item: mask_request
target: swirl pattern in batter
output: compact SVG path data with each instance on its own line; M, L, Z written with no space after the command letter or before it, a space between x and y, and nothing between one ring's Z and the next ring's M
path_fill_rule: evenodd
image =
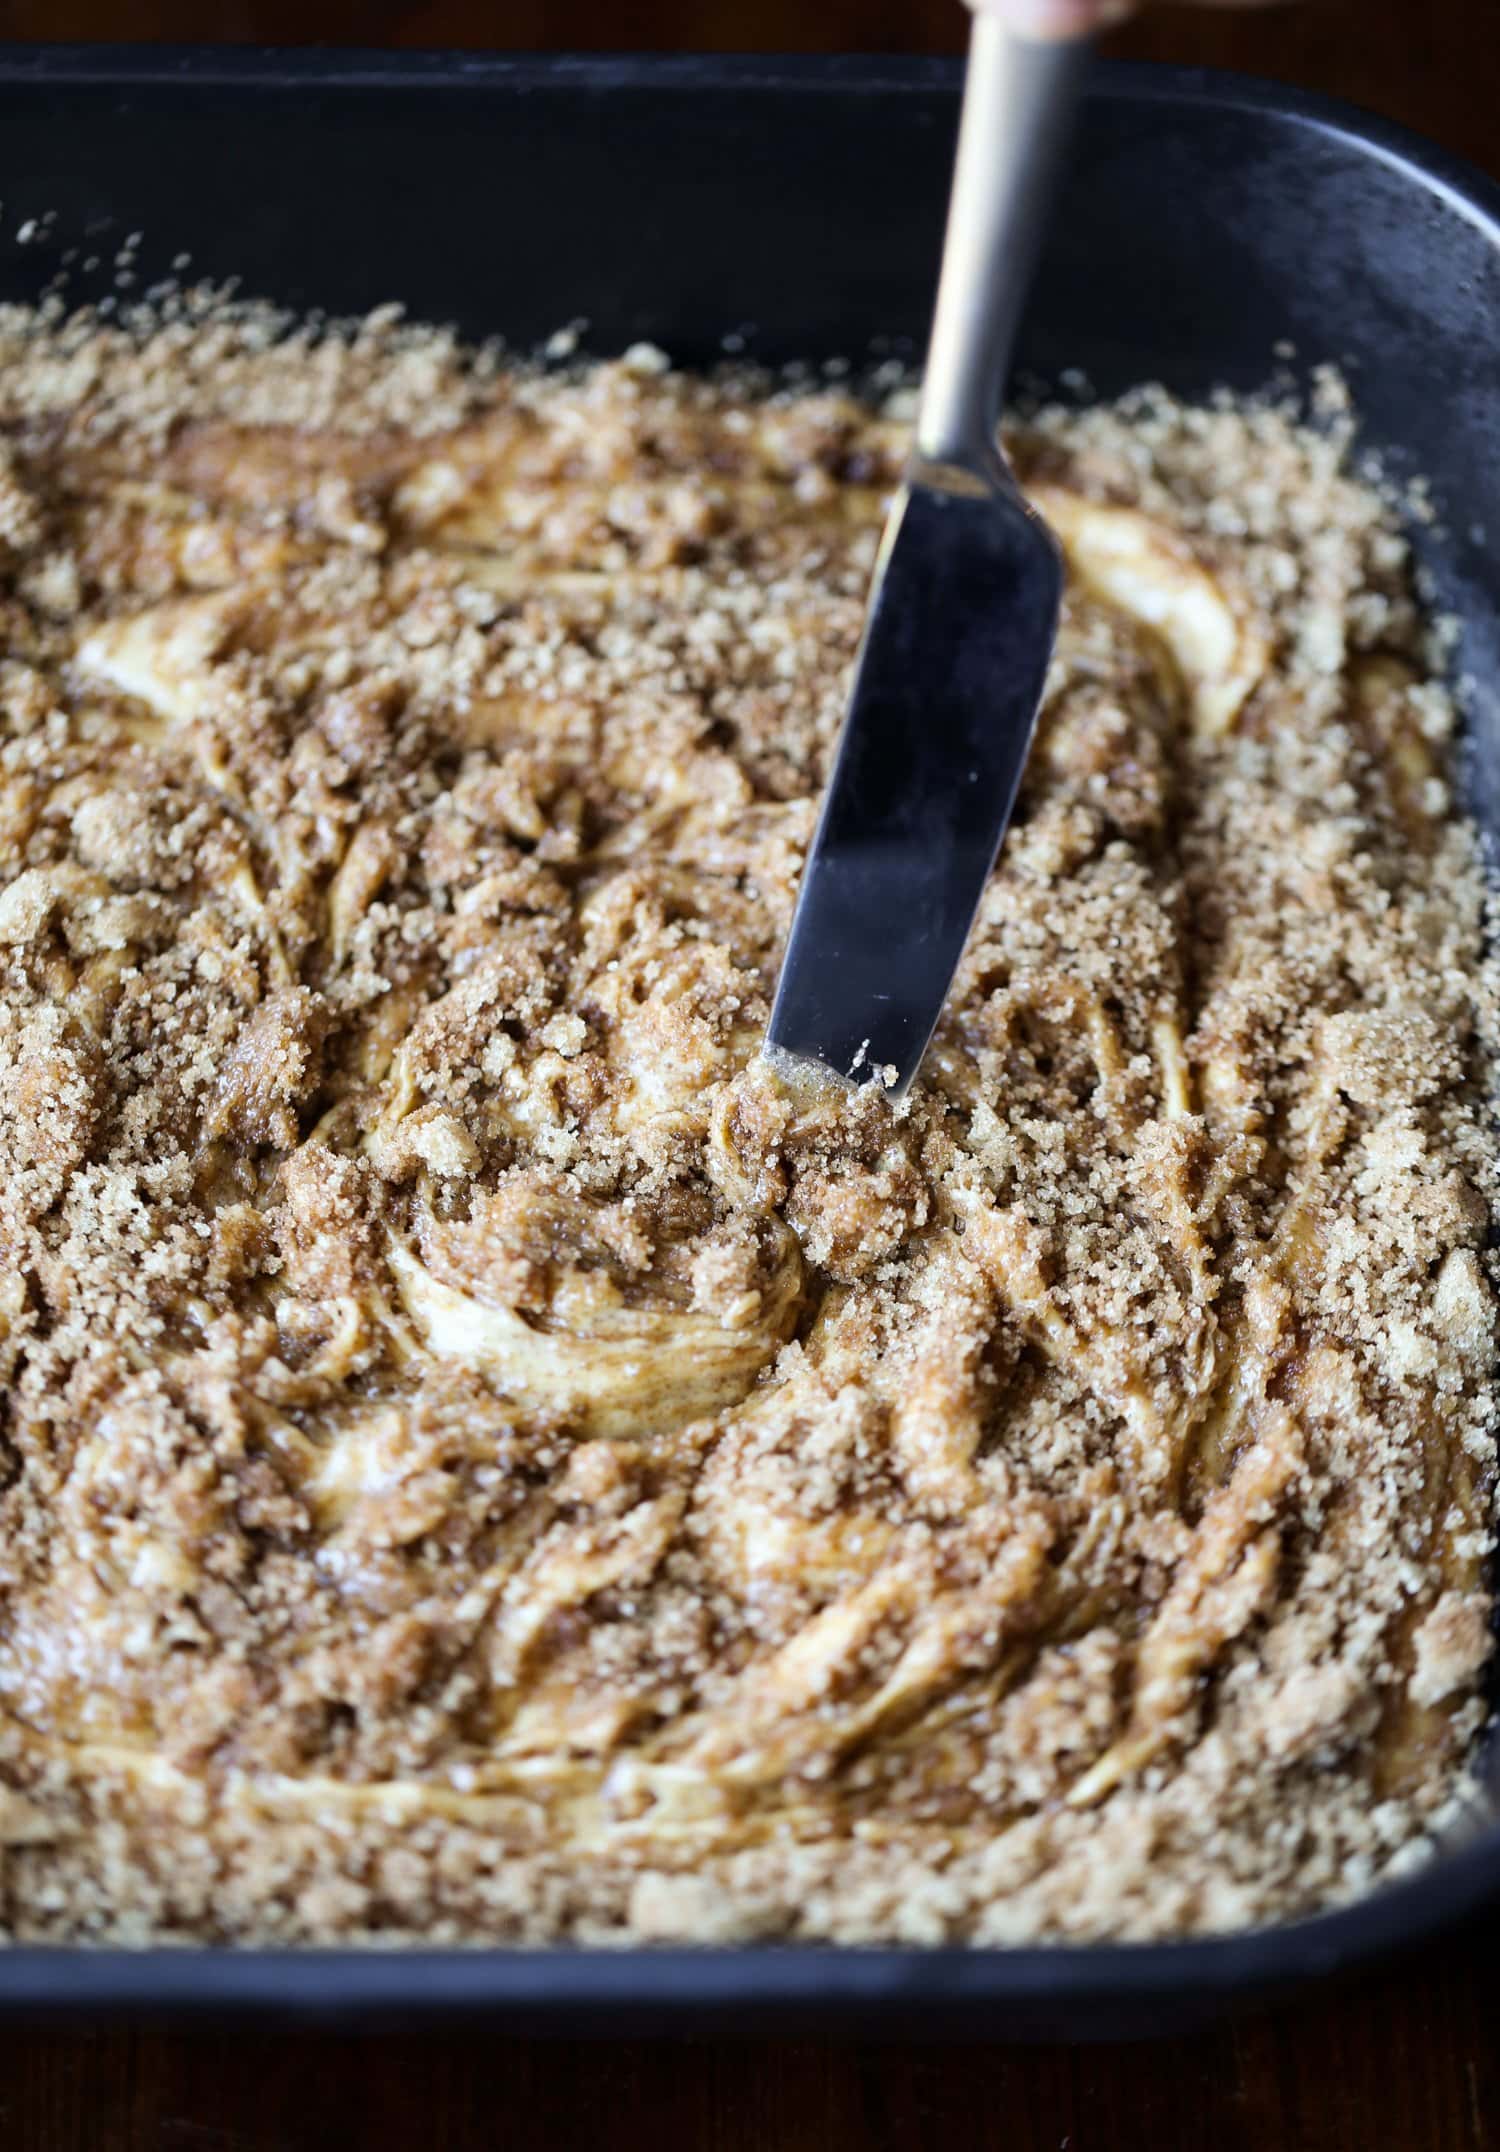
M1486 1077L1494 1026L1477 843L1447 789L1452 710L1391 511L1346 469L1344 431L1258 410L1183 410L1161 397L1031 421L1013 451L1070 561L1065 619L1021 808L922 1079L899 1109L879 1089L795 1095L756 1056L904 435L901 416L831 388L677 377L649 351L568 377L486 368L377 320L351 342L267 344L252 324L168 322L149 333L0 319L0 1385L0 1757L6 1925L14 1936L1007 1939L1181 1933L1286 1916L1350 1895L1414 1859L1459 1798L1489 1646L1494 1320L1484 1255L1494 1178Z

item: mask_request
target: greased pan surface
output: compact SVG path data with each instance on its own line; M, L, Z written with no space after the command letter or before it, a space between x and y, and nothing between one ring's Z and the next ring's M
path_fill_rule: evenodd
M350 313L399 296L412 314L527 345L583 314L588 345L605 352L650 336L685 363L713 361L728 334L764 360L917 356L929 313L956 117L957 69L947 62L533 59L57 48L0 54L0 299L37 299L72 254L70 297L110 292L117 249L135 233L133 298L188 253L192 271L298 307ZM1104 395L1151 378L1186 396L1263 385L1288 341L1298 369L1336 360L1355 389L1369 441L1398 473L1429 477L1438 520L1416 535L1440 605L1463 622L1458 668L1470 677L1470 803L1492 839L1500 837L1500 583L1489 557L1500 530L1500 191L1404 134L1339 107L1227 75L1101 67L1020 355L1023 371L1051 380L1076 367ZM967 1950L437 1951L0 1950L0 2005L18 2009L268 2009L341 2015L490 2010L517 2027L713 2030L873 2022L1010 2037L1175 2031L1217 2009L1355 1965L1471 1911L1500 1888L1500 1746L1491 1746L1494 1816L1411 1880L1331 1916L1223 1939L1143 1946Z

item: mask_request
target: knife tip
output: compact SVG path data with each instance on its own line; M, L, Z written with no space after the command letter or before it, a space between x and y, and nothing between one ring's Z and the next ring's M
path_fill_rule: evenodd
M790 1049L768 1037L761 1048L761 1064L799 1103L814 1104L820 1096L831 1094L849 1096L874 1084L891 1100L898 1100L905 1090L896 1064L874 1064L867 1057L868 1040L860 1045L847 1070L841 1070L818 1058Z

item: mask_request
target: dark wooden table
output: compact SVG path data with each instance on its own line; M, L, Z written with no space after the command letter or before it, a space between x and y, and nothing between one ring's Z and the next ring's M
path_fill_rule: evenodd
M183 2031L18 2029L0 2039L0 2143L7 2152L321 2152L400 2145L402 2152L977 2152L1415 2152L1485 2152L1500 2141L1500 2066L1495 2040L1500 1989L1488 1936L1478 1930L1345 1992L1227 2023L1193 2038L1110 2045L1011 2048L970 2044L525 2042L481 2030L367 2034L226 2027Z
M784 2043L521 2042L484 2030L362 2034L246 2028L23 2027L0 2034L0 2152L320 2152L397 2143L408 2152L614 2147L665 2152L1132 2152L1485 2152L1500 2145L1500 1976L1487 1922L1344 1990L1227 2023L1190 2039L1066 2048ZM964 22L955 0L566 0L226 0L207 17L198 0L0 0L0 38L149 38L489 47L925 51L958 49ZM1500 175L1500 0L1313 0L1258 15L1168 9L1110 39L1119 52L1245 68L1339 92L1420 128Z

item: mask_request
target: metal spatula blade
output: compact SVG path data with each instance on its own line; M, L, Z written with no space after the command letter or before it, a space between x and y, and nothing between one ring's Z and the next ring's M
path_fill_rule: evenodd
M849 708L801 887L768 1035L769 1049L856 1082L874 1076L898 1097L910 1084L933 1032L1015 802L1055 637L1063 574L1055 541L1025 503L999 452L996 427L1005 371L1083 62L1082 44L1022 41L981 8L975 19L940 290L918 418L916 457L883 536Z
M874 1076L898 1094L908 1086L928 1045L1011 813L1043 688L1060 599L1061 569L1055 545L1012 488L913 482L904 487L890 518L877 567L851 701L812 851L806 866L770 1028L772 1046L857 1081Z

